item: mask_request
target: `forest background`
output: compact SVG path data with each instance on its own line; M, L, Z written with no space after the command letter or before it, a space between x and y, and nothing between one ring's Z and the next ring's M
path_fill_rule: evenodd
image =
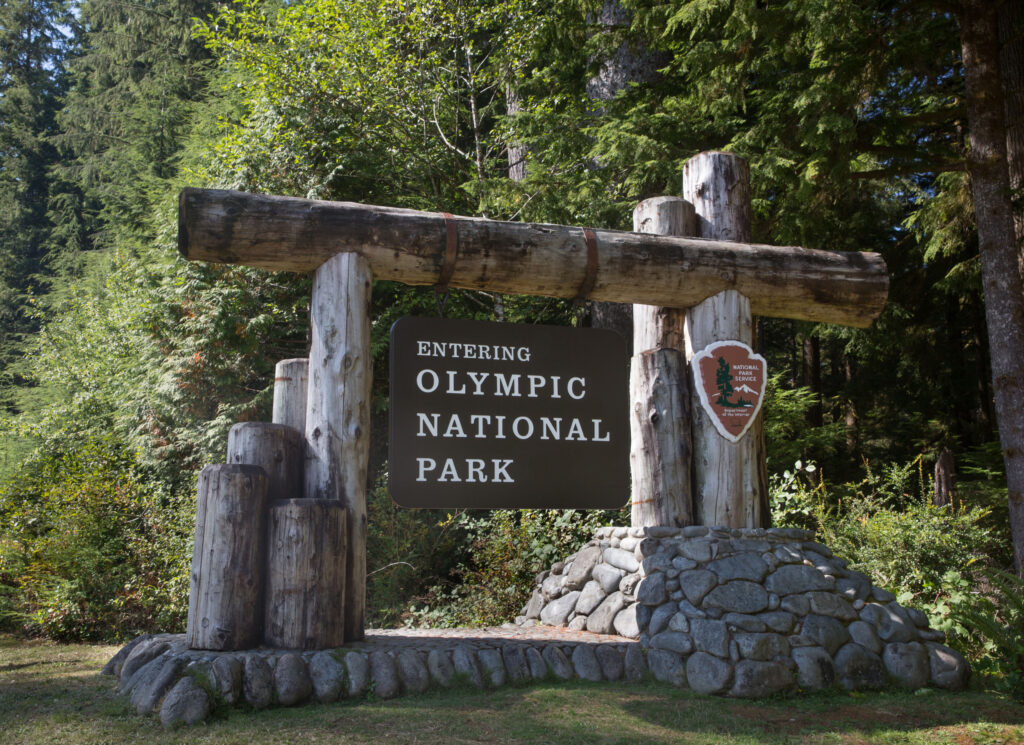
M681 165L699 150L728 149L750 160L756 242L884 254L891 274L890 302L869 330L761 318L757 344L772 373L766 416L773 524L813 528L835 552L922 611L993 681L1024 692L1024 591L1013 573L1014 555L1006 469L1016 448L1002 447L992 367L1006 349L1024 366L1005 334L991 344L994 293L983 274L992 204L1013 194L985 191L978 100L1005 114L1004 150L994 161L1018 191L1024 174L1024 16L1012 2L920 0L620 0L237 0L6 0L0 8L0 630L59 639L120 640L144 631L180 631L186 614L196 475L203 465L223 461L228 428L237 421L269 419L274 363L307 354L310 277L184 262L176 255L177 195L183 186L217 187L529 221L630 229L632 207L645 197L679 193ZM518 614L537 572L579 547L599 524L628 522L628 512L398 510L386 492L387 332L392 322L408 313L630 329L627 307L459 291L440 299L431 290L378 282L373 289L374 433L369 528L369 625L502 623ZM982 97L969 43L977 17L990 17L988 49L999 57L1003 77ZM1020 273L1015 259L1000 274L1016 281L1016 322L1022 327ZM1014 201L1017 239L1002 242L1018 256L1024 213Z

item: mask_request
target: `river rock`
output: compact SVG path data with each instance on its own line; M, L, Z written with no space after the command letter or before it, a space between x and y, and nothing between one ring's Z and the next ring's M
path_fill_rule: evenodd
M694 642L690 635L678 632L670 631L666 631L651 637L650 644L651 648L671 651L681 655L688 655L694 650Z
M759 583L763 580L768 572L768 566L760 556L752 553L742 553L718 559L709 563L706 568L717 576L720 582L724 582L741 579Z
M563 652L557 647L553 645L545 645L542 655L547 664L548 668L555 677L562 680L571 680L574 676L573 667Z
M278 661L274 669L274 682L278 703L283 706L291 706L307 700L313 694L313 685L306 664L300 655L291 653L282 656Z
M422 693L428 689L430 680L429 672L419 653L411 650L402 650L395 657L396 666L403 688L407 691L415 693Z
M266 708L273 702L274 688L273 672L268 663L260 654L247 654L244 659L243 678L243 691L245 702L253 708L258 710Z
M661 649L650 649L647 656L647 663L651 673L656 680L678 687L683 687L687 684L685 667L679 654L674 652Z
M572 591L561 597L551 601L545 606L540 615L541 622L548 625L557 626L563 625L571 612L574 610L580 595L580 591Z
M727 661L704 652L697 652L689 656L686 663L686 678L691 688L698 693L711 695L720 693L729 687L734 667Z
M370 682L370 669L368 657L364 654L352 651L345 654L344 663L347 673L346 679L347 683L347 695L352 698L360 696L367 690Z
M919 642L891 643L885 646L882 657L883 662L888 673L901 687L913 691L928 685L930 672L929 667L928 653L925 647Z
M642 605L638 602L626 607L615 616L613 626L617 634L624 637L635 639L639 637L642 630L647 627L651 616L651 611L649 607Z
M591 645L587 644L578 644L574 649L571 658L574 670L580 679L594 682L598 682L603 679L600 664Z
M621 592L616 591L606 597L596 609L589 615L586 626L587 630L594 633L607 634L612 632L615 618L625 605L625 600Z
M660 572L648 575L641 580L636 589L636 599L638 603L647 606L654 606L662 604L666 599L666 590L665 585L666 581L665 574Z
M734 634L734 640L739 648L740 656L745 659L762 660L771 660L777 657L785 656L790 653L790 645L783 636L770 633L741 633Z
M530 670L522 647L518 645L511 645L507 644L502 647L501 652L508 679L513 684L520 684L528 682L531 680Z
M600 666L603 678L610 681L616 681L621 679L624 673L624 664L622 656L614 646L609 644L602 644L595 647L594 652Z
M849 690L874 689L882 689L886 683L885 672L881 658L858 644L850 642L844 645L835 655L834 659L837 676L840 685Z
M810 615L804 620L801 635L814 640L816 644L825 648L832 656L845 644L850 640L850 635L845 626L837 620L826 616Z
M478 657L485 681L492 687L496 688L504 685L507 681L507 675L501 653L497 650L493 649L483 649L478 652Z
M593 570L602 557L602 549L596 545L588 545L578 552L569 570L566 574L565 585L567 590L580 590L589 579Z
M454 666L449 658L448 653L443 650L435 648L430 650L427 656L427 667L429 674L432 679L443 687L449 688L453 685L455 673Z
M775 662L748 660L743 660L735 665L733 684L730 692L731 696L739 698L761 698L781 693L792 689L795 683L791 671L782 664Z
M382 651L374 651L369 654L369 666L370 682L374 694L384 700L396 697L401 691L401 685L394 659L388 654Z
M851 623L847 627L852 640L875 654L881 654L883 645L876 632L875 627L864 621L859 620Z
M612 566L623 570L628 573L637 572L640 566L633 552L615 548L606 548L603 552L603 558L606 563Z
M719 657L725 658L729 656L729 633L726 625L722 620L700 619L690 619L690 634L697 649Z
M575 609L576 613L586 615L590 614L608 594L604 590L599 582L592 580L584 585L576 604Z
M529 645L524 652L532 679L536 681L542 681L549 677L549 670L539 650Z
M783 596L821 590L834 590L834 580L829 580L815 568L801 564L785 564L766 577L765 584L765 590Z
M594 581L598 582L605 593L609 594L617 590L622 578L626 574L623 570L615 568L608 564L600 563L594 569L592 575Z
M191 676L187 676L180 679L171 689L164 699L160 709L160 721L166 727L171 727L179 725L195 725L206 719L211 710L211 701L206 691L201 688Z
M961 690L966 686L970 672L966 660L956 651L944 645L933 642L926 642L925 646L928 651L929 658L930 682L937 687L955 691Z
M669 621L678 611L675 603L667 603L654 610L648 625L648 633L654 635L665 629L668 625Z
M765 610L768 606L768 594L762 585L747 580L735 580L714 588L705 596L703 604L705 608L714 607L726 612L755 613Z
M479 662L472 648L465 644L460 644L454 650L452 654L453 665L457 674L465 678L469 683L478 688L484 688L484 680L479 666Z
M317 701L324 703L331 703L336 701L344 695L345 683L345 667L328 651L319 651L311 657L309 664L309 675Z
M797 666L797 684L802 690L817 691L830 688L836 683L836 673L833 659L823 647L814 647L793 648L791 655Z
M140 670L140 678L132 688L129 701L139 715L146 715L155 711L160 701L171 686L175 684L180 677L185 665L184 660L167 654L154 660Z
M698 570L682 571L678 577L680 587L688 601L695 606L699 606L706 596L718 583L718 577L710 571L699 569Z

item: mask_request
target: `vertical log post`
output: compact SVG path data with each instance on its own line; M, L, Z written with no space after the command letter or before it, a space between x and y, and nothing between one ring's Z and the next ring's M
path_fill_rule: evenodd
M697 397L695 384L692 397L695 485L694 496L698 523L741 528L767 527L769 519L767 500L767 479L761 414L740 442L733 443L719 435ZM751 231L751 202L748 165L745 160L729 153L705 152L692 157L683 168L683 196L695 206L699 238L749 243ZM714 341L736 340L753 347L753 323L749 299L734 290L726 290L707 299L687 311L686 321L686 352L688 361Z
M287 425L262 422L242 422L234 425L228 433L227 460L229 464L241 464L256 465L263 468L268 478L268 501L295 498L303 495L304 457L305 444L303 433Z
M271 646L293 649L327 649L342 646L345 640L344 628L347 529L345 509L339 501L318 499L290 499L272 503L268 518L268 559L264 624L264 642Z
M348 510L344 616L345 641L362 639L364 632L366 570L366 483L369 449L370 388L372 380L369 311L372 277L368 262L356 253L341 253L330 258L317 269L314 278L311 306L312 345L309 360L309 385L306 415L307 452L305 494L307 498L336 500Z
M249 648L259 643L262 617L258 610L263 603L264 537L268 480L262 468L256 465L209 465L200 474L198 484L196 529L191 572L186 638L189 647L194 649L233 650Z
M308 366L309 362L307 358L296 358L279 361L276 366L275 373L272 423L288 425L301 433L305 432L308 383Z
M631 463L633 492L631 508L631 522L634 527L673 526L682 527L694 523L692 484L692 446L690 428L690 389L684 350L685 312L679 309L636 304L633 308L634 344L630 381L631 421ZM634 211L634 231L662 235L690 236L695 233L695 213L692 205L679 197L658 197L642 201Z

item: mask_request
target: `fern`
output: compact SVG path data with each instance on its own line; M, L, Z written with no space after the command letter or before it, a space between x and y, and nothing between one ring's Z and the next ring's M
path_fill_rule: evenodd
M1019 700L1024 700L1024 579L1008 572L989 569L984 574L990 586L989 595L980 599L976 604L960 606L954 610L952 616L968 631L970 640L980 649L976 664L979 672L987 676L996 687L1006 691Z

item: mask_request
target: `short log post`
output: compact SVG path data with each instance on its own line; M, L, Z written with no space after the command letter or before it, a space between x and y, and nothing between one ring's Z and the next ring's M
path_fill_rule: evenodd
M262 617L258 610L263 605L264 547L268 478L258 465L208 465L199 475L194 549L192 563L186 638L189 647L194 649L235 650L250 648L260 643Z
M344 627L347 529L345 508L339 501L318 499L290 499L272 503L268 519L268 557L263 639L267 645L291 649L327 649L342 646L345 640Z
M304 456L305 444L303 433L287 425L262 422L242 422L234 425L229 432L227 451L228 464L244 464L262 466L268 478L268 502L302 496L305 460Z
M358 253L335 254L316 270L312 292L311 311L312 344L309 360L309 385L306 416L307 453L305 491L307 498L339 501L348 510L344 616L345 641L360 640L364 634L366 571L366 481L369 455L370 393L372 378L369 313L372 277L368 262Z
M733 443L719 435L697 397L696 386L692 385L694 467L695 477L694 498L698 524L745 528L767 527L769 519L763 426L761 413L740 442ZM740 157L722 152L705 152L692 157L683 167L683 196L695 205L699 238L742 242L749 241L751 232L751 203L748 164ZM686 324L686 352L688 361L713 341L736 340L754 347L753 322L749 299L734 290L726 290L710 297L688 310Z
M693 524L691 474L690 397L685 356L680 350L663 348L640 353L633 356L630 377L631 417L632 525L637 527L666 526L682 527Z
M280 361L276 364L274 387L272 422L289 426L301 433L305 432L308 383L308 358L295 358Z
M632 485L631 524L635 527L670 526L683 527L694 523L692 488L692 448L690 428L690 390L684 351L685 312L681 309L635 304L633 308L634 334L634 355L631 362L630 392L631 410L631 455ZM695 211L690 203L678 197L657 197L641 202L633 212L634 231L660 235L688 236L695 233Z

